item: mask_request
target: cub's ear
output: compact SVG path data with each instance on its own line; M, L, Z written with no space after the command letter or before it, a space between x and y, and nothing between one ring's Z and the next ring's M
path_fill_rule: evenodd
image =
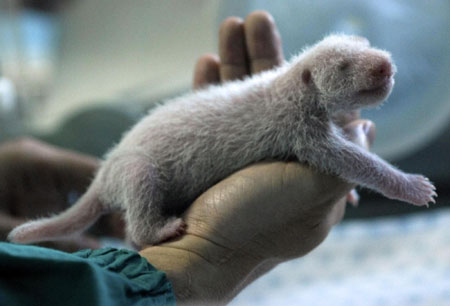
M303 70L301 77L304 84L308 85L311 81L311 71L307 68Z

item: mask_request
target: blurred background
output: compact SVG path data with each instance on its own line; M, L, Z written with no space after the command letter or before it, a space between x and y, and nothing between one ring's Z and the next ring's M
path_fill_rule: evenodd
M207 52L217 52L217 33L221 20L232 15L244 17L253 10L265 9L273 15L281 33L286 58L331 32L341 32L367 36L373 45L391 51L398 69L395 88L388 102L378 109L366 111L362 114L377 123L377 139L373 150L406 171L423 173L438 185L440 200L449 193L450 182L450 5L449 1L394 0L360 1L356 0L315 2L298 0L285 0L282 4L266 0L221 0L161 1L136 0L131 3L119 0L2 0L0 6L0 126L0 141L24 135L32 135L57 145L100 156L137 120L155 103L188 90L190 86L194 63L199 56ZM359 217L416 211L415 207L395 204L363 191L364 201L378 203L363 205L365 209L349 210L348 217Z
M217 33L221 20L232 15L244 17L253 10L264 9L273 15L281 33L286 59L300 51L303 46L313 43L332 31L366 36L373 45L391 51L398 69L395 88L388 102L380 108L363 112L363 116L374 120L377 126L377 138L374 151L406 171L426 174L437 185L439 197L432 210L445 210L450 198L450 4L447 0L367 0L318 1L296 0L273 1L267 0L163 0L0 0L0 142L25 135L30 135L56 145L99 156L120 139L121 134L157 102L189 90L196 58L207 52L217 52ZM362 189L360 207L347 209L346 219L356 219L424 212L434 216L430 209L415 207L383 198Z

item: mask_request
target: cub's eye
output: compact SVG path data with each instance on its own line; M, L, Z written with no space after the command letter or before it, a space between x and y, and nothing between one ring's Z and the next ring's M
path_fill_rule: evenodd
M338 66L338 67L340 71L344 71L348 69L350 66L350 62L348 61L345 61L341 62Z

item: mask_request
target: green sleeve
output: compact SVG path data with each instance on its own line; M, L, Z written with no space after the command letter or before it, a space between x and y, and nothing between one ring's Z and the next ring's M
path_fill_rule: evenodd
M175 305L175 299L171 285L163 272L158 270L150 264L136 252L122 249L107 248L96 250L84 250L71 254L45 248L0 242L0 305L13 306L17 305L88 306L104 305L108 306L123 305Z

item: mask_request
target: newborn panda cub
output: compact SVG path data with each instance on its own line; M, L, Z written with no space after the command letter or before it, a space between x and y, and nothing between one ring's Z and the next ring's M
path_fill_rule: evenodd
M239 169L262 160L273 159L284 160L293 156L323 172L336 175L345 180L377 191L389 198L401 200L419 206L434 202L435 188L424 176L401 172L380 158L349 141L338 126L332 121L334 117L365 107L375 107L388 97L393 87L395 70L389 53L372 47L366 39L354 36L330 35L279 67L241 81L236 81L190 93L172 100L154 109L128 132L117 146L108 153L88 190L74 206L59 215L26 223L14 229L9 236L10 241L25 243L55 239L83 231L101 215L112 210L124 210L128 238L137 245L154 244L184 233L185 224L179 216L205 190Z

